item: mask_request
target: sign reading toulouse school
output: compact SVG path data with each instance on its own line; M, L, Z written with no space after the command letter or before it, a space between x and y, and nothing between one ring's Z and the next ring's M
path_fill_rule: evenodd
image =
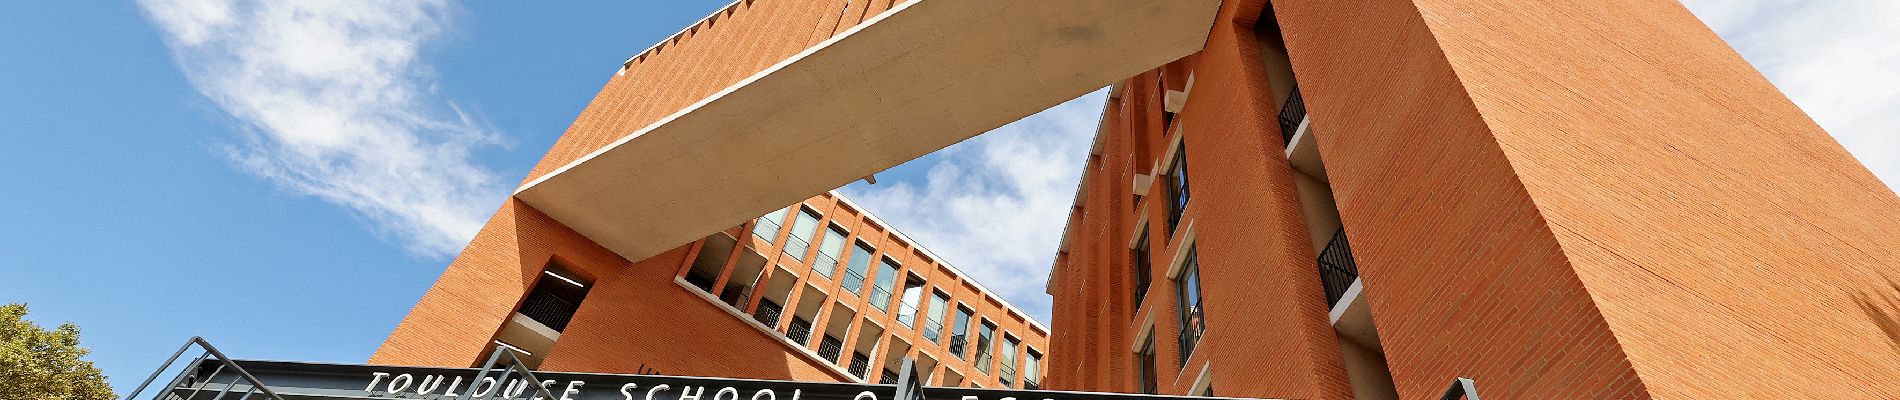
M534 371L537 382L531 382L514 373L502 380L498 369L484 375L480 369L454 368L434 368L237 360L236 364L287 399L408 399L441 400L505 399L526 400L898 400L896 385L880 385L641 375L573 373ZM1030 391L929 387L910 399L991 400L1155 399L1174 397L1049 391ZM201 388L205 395L222 389L237 376L208 364L199 367L196 379L185 379L173 390L180 395ZM541 395L534 385L547 388L548 396ZM240 392L249 389L240 383L235 390ZM914 388L905 392L918 393Z

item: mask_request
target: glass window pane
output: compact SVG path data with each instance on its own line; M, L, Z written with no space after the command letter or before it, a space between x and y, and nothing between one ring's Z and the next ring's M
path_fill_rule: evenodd
M825 231L825 235L820 244L817 257L810 266L815 273L828 279L832 277L843 250L846 235L840 227L833 226Z
M786 214L790 208L789 206L765 215L757 219L753 231L753 235L768 242L776 242L777 235L782 226Z
M810 210L800 209L803 211L798 213L791 230L791 234L783 248L784 253L793 259L802 261L807 251L810 247L810 242L818 227L818 215Z
M847 261L846 275L841 282L841 287L845 290L854 294L861 294L861 290L868 272L868 268L874 249L861 242L854 247L851 255Z
M869 297L870 303L881 311L888 311L898 269L898 265L892 260L884 257L881 261L881 267L875 279L875 284Z

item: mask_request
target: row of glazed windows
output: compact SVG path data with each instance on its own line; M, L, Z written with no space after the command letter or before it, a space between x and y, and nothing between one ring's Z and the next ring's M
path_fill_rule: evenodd
M841 290L866 297L868 303L880 312L889 313L893 304L899 309L891 316L906 328L916 329L926 341L940 346L959 359L974 359L972 364L976 370L986 374L992 373L992 364L998 364L994 373L1004 387L1017 387L1018 377L1023 388L1034 388L1040 386L1042 354L1035 349L1024 346L1014 334L1005 332L1000 343L995 339L997 325L988 318L977 318L971 307L952 300L951 295L941 290L929 289L931 296L926 304L924 293L929 285L920 275L900 273L901 264L893 258L879 255L875 247L863 240L846 240L850 232L834 223L821 226L822 214L800 205L795 213L791 206L757 218L752 231L754 236L779 245L786 257L802 262L808 261L814 274L829 279L837 279ZM789 234L782 240L777 240L788 216L792 220ZM944 335L946 318L952 318L947 344ZM977 330L976 343L971 347L969 334L972 329ZM811 241L818 236L817 251L811 252ZM897 285L900 274L907 275L900 290ZM841 257L848 246L850 251L849 257ZM874 259L877 266L875 275L871 270ZM916 326L921 313L924 325ZM955 304L955 315L950 314L951 305ZM854 370L862 379L864 374ZM1019 352L1026 356L1019 360Z

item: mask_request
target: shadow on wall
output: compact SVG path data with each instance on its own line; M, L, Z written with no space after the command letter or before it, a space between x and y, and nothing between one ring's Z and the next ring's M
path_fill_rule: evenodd
M1889 345L1894 349L1896 355L1900 357L1900 283L1889 280L1888 286L1891 290L1864 293L1856 296L1857 303L1883 333L1887 336Z

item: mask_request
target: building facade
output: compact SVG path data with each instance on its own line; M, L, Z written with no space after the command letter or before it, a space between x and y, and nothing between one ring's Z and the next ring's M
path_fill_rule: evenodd
M513 349L532 368L559 371L659 374L810 381L893 383L904 358L911 358L933 386L1033 389L1039 387L1049 329L837 193L826 193L637 263L619 259L578 237L550 231L515 238L518 243L533 242L526 265L473 264L490 243L471 245L370 361L381 364L457 367L480 366L497 346ZM440 327L495 323L488 338L443 334ZM475 301L514 305L503 319L480 319ZM470 275L492 276L510 282L499 286L473 283ZM541 230L560 231L552 222L534 221Z
M1225 1L1202 51L1114 85L1047 289L1055 300L1049 386L1070 389L1321 399L1435 398L1466 377L1485 398L1766 398L1801 393L1836 398L1900 397L1900 296L1895 196L1680 4L1671 0L1607 2L1341 1Z
M1490 398L1753 398L1801 393L1853 399L1900 397L1900 271L1900 199L1675 0L1507 3L1460 0L740 0L619 64L598 95L373 357L375 363L466 367L501 342L528 352L542 369L876 382L893 360L911 356L930 365L932 384L1299 399L1435 398L1462 377ZM1047 286L1056 301L1050 330L1041 326L830 190L1105 86L1112 88Z

